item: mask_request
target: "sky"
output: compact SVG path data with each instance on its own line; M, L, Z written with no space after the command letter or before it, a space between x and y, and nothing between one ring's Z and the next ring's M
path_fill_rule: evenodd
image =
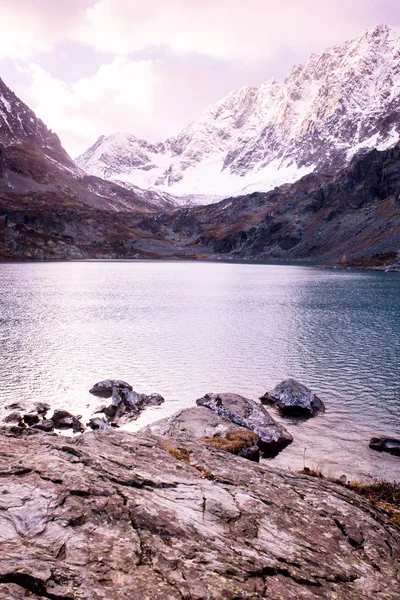
M0 0L1 29L0 44L0 77L60 138L67 151L74 157L86 150L100 136L122 131L152 141L160 141L177 134L211 104L221 99L232 90L244 85L258 85L273 77L283 79L294 64L304 63L312 52L320 53L327 47L357 37L366 28L377 24L400 25L400 0L245 0L53 0Z

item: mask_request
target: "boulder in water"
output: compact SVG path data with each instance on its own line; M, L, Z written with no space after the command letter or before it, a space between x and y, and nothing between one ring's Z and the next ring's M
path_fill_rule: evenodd
M149 406L154 406L162 404L165 401L163 397L159 394L154 393L149 395L144 394L140 394L133 390L129 390L128 388L118 388L114 387L112 393L112 403L107 407L105 407L103 411L107 419L112 422L120 424L128 423L137 419L143 410Z
M97 383L88 391L92 394L98 397L107 398L111 398L113 394L113 388L127 390L131 391L133 389L131 385L121 380L104 380Z
M263 404L272 405L276 406L282 415L287 416L314 417L321 413L325 412L325 407L322 401L307 387L294 379L287 379L278 384L272 391L266 393L260 399Z
M396 456L400 456L400 440L395 438L377 437L373 437L369 443L369 447L374 450L382 452L386 452Z

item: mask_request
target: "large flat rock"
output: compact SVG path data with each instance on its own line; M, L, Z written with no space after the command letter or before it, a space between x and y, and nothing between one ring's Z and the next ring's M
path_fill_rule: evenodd
M293 441L293 436L281 425L274 420L261 404L237 394L229 393L210 393L199 399L195 402L198 406L202 406L213 411L220 416L225 418L240 426L249 429L259 436L258 444L263 453L271 456L275 455L287 446Z
M194 442L161 437L110 430L86 433L74 439L29 431L18 438L5 431L0 432L0 598L10 600L30 599L83 600L255 600L259 598L294 600L399 600L399 583L397 579L400 544L400 531L368 502L345 488L325 481L262 466Z
M194 440L199 440L214 446L258 462L260 451L257 445L259 437L248 429L235 424L228 419L202 406L195 406L180 411L168 417L150 424L141 430L142 433L172 437L177 439Z
M169 436L179 438L185 438L189 440L199 440L204 437L211 438L218 435L223 437L228 433L240 430L244 430L244 428L234 424L233 422L202 406L196 406L182 410L170 416L150 424L141 430L144 433L149 433L155 435Z

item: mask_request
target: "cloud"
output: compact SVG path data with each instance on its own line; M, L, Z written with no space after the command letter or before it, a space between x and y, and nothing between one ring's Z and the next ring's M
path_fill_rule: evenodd
M74 156L82 152L102 134L124 131L155 141L176 134L210 104L220 99L232 89L247 84L259 84L273 76L283 78L293 64L305 61L311 52L321 52L328 46L358 36L365 27L383 20L391 24L400 23L400 4L395 0L246 0L115 0L0 0L2 31L0 39L0 61L6 57L15 61L14 71L10 60L0 63L11 86L60 137L67 150Z
M219 57L251 60L271 57L278 46L294 46L298 48L322 48L337 41L339 33L342 40L348 35L352 36L368 25L371 11L375 4L376 0L302 0L246 0L205 0L196 2L184 0L149 0L145 2L133 0L101 0L86 9L84 20L75 32L76 38L100 50L117 54L127 54L154 46L167 46L177 53L194 52Z
M71 0L66 1L42 0L0 0L1 27L0 46L0 60L4 58L12 58L20 60L26 60L52 51L60 40L69 38L74 30L85 20L85 10L90 3L85 0Z
M49 127L56 131L67 150L74 156L83 151L101 134L111 133L117 130L134 130L136 124L152 122L151 113L154 109L155 83L151 61L141 61L132 64L125 58L117 58L111 63L100 67L94 76L80 79L73 83L67 83L53 76L39 65L34 63L28 65L31 77L31 83L24 92L22 99L34 108L37 115L44 120Z
M117 57L107 64L101 66L94 75L69 83L53 76L39 64L31 63L23 70L29 73L31 81L21 95L22 100L34 108L37 115L44 120L49 127L56 131L65 147L74 157L81 153L101 135L119 131L132 133L137 136L154 141L162 141L168 136L177 134L188 122L204 110L209 103L217 100L225 93L226 82L221 76L221 70L225 72L227 77L236 78L236 74L228 64L223 65L201 56L177 57L168 54L163 58L157 57L134 60L127 57ZM188 93L192 99L188 103ZM211 78L215 84L210 86Z

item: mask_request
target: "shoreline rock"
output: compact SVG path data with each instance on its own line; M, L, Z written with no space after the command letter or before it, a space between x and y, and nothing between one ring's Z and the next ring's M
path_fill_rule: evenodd
M283 416L291 416L307 418L313 417L325 412L325 405L309 388L294 379L290 378L281 382L271 391L264 394L260 399L261 403L265 405L275 406Z
M381 452L386 452L392 455L400 457L400 439L383 437L373 437L369 443L369 447L374 450Z
M153 393L149 395L136 393L130 384L120 380L105 380L96 384L91 388L90 393L96 396L104 398L112 398L111 404L102 408L101 410L110 424L116 426L126 424L137 419L143 411L149 406L155 406L160 405L165 402L164 398L159 394Z
M217 394L211 393L195 401L197 405L205 407L210 410L238 425L254 432L260 437L257 444L265 456L271 457L276 455L293 441L293 436L281 425L272 418L263 406L252 400L236 394L226 393Z
M108 398L112 397L113 391L115 389L125 389L131 391L133 389L131 385L121 380L104 380L97 383L88 391L93 395L103 398Z
M258 446L259 436L245 428L237 425L228 419L219 415L205 407L195 406L180 411L166 418L152 423L141 429L141 433L191 441L196 440L239 456L258 462L260 457L260 451Z

